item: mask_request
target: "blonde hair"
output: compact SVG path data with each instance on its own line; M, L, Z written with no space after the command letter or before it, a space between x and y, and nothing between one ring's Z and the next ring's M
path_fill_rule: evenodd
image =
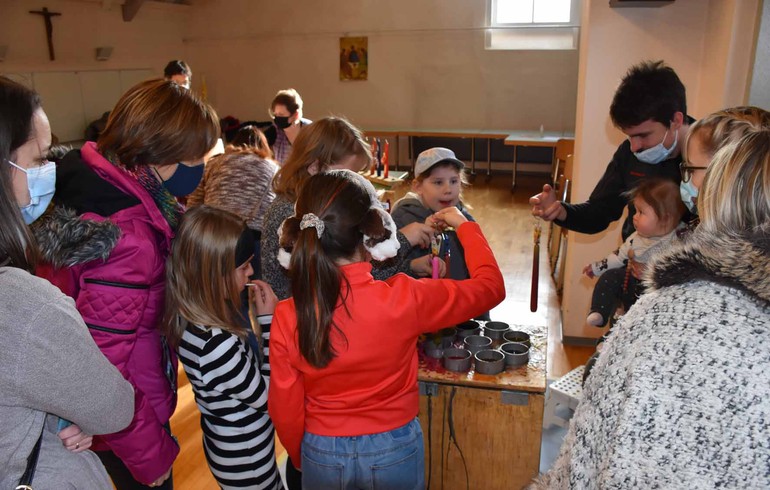
M172 250L166 266L166 293L163 329L171 344L177 346L188 324L217 327L239 336L245 336L246 332L239 324L240 292L235 282L234 271L239 264L235 263L235 252L238 241L245 228L243 220L232 213L205 205L190 209L183 217L172 246Z
M741 106L717 111L697 121L691 125L685 141L684 149L685 157L690 140L696 135L706 154L711 158L724 146L739 139L753 129L770 128L770 112L760 108L749 106Z
M352 156L358 157L361 161L362 168L372 160L371 151L364 140L360 131L344 118L336 117L328 117L319 120L301 130L293 143L291 154L274 178L273 187L276 193L287 197L295 202L303 185L311 176L309 169L314 163L318 165L318 173L324 172L343 159Z
M699 200L700 229L708 233L740 234L753 231L770 223L770 128L752 130L741 138L721 148L714 157L706 173Z

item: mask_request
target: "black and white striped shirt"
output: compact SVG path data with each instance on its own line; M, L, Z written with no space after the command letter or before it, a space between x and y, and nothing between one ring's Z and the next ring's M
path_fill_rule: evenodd
M204 450L211 472L222 488L282 489L282 483L276 466L274 450L274 429L267 412L268 379L260 372L257 358L245 340L223 329L191 326L184 332L179 348L179 356L192 387L198 407L202 415L201 424L204 436ZM269 367L264 365L263 370L269 373Z

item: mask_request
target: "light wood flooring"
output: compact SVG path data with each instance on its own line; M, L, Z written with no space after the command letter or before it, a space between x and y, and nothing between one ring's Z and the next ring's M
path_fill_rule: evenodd
M547 237L545 225L541 245L538 312L530 312L530 291L533 249L533 219L529 212L528 198L537 192L544 182L545 176L518 175L516 192L510 192L511 176L499 175L488 180L480 174L464 192L464 201L472 206L471 213L480 224L494 251L505 280L507 296L503 303L491 311L491 318L513 324L546 324L549 330L547 367L548 379L559 377L575 367L583 364L595 350L591 347L563 346L560 340L561 321L558 303L545 252ZM181 452L174 465L174 487L180 490L217 489L217 485L210 473L202 449L200 418L191 389L180 367L180 384L177 408L171 420L173 433L179 438ZM277 443L277 456L285 452ZM408 189L404 186L397 194L401 195Z

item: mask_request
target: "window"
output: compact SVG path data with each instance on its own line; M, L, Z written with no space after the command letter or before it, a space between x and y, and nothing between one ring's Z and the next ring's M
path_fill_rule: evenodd
M579 35L580 0L489 0L489 27L486 33L486 49L509 49L528 50L545 49L568 50L577 48Z

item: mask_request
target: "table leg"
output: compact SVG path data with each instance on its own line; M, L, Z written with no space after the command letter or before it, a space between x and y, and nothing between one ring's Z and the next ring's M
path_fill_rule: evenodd
M399 165L400 159L399 142L400 138L397 134L394 139L395 143L395 160L396 170L400 170L400 163Z
M491 138L487 138L487 167L486 178L488 182L491 178Z
M410 172L411 172L412 177L415 177L414 173L415 163L414 155L413 142L413 138L410 134L408 137L408 150L411 168Z
M513 146L513 158L512 179L512 183L511 192L515 191L517 172L517 146Z
M471 138L471 176L475 176L475 166L476 162L475 155L475 138Z

